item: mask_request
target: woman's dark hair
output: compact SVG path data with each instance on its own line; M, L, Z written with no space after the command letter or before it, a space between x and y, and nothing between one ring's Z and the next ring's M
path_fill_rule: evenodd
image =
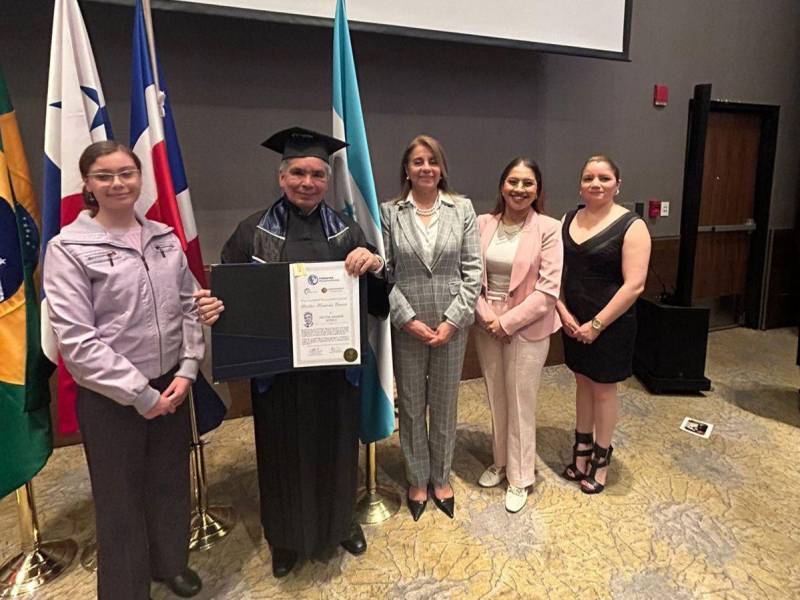
M419 146L423 146L431 151L441 170L441 176L437 187L441 190L449 194L455 194L454 190L449 186L448 179L448 171L446 159L443 148L439 141L432 137L424 134L415 137L409 144L402 155L400 172L401 190L399 195L393 200L398 201L405 199L411 190L411 183L408 178L406 170L411 153Z
M495 215L503 213L505 208L505 201L502 194L502 188L511 170L518 166L523 166L531 170L534 175L536 183L536 198L532 204L532 209L539 213L543 213L544 209L544 192L543 181L540 168L535 161L527 157L516 157L509 162L503 170L500 177L498 187L498 194L496 204L491 213Z
M93 143L84 150L79 159L79 170L82 178L86 179L89 173L91 167L98 158L118 152L122 152L130 157L138 169L141 170L141 161L132 150L125 145L113 140L106 140ZM97 202L93 195L88 191L84 185L82 192L83 201L85 208L89 209L93 217L97 214L99 207Z
M608 164L611 168L614 174L617 181L621 180L620 179L620 171L616 163L612 159L607 156L603 155L595 155L588 158L583 165L580 172L580 177L582 177L583 172L588 164L594 162L604 162Z

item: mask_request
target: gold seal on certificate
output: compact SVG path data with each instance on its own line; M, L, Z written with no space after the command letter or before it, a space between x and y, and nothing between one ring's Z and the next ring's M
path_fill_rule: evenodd
M291 303L293 362L294 368L346 365L360 365L360 332L359 279L346 273L343 261L315 263L293 263L289 271Z

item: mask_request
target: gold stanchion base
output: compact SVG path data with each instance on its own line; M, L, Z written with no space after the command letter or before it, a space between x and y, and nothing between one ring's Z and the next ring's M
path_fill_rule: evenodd
M393 491L378 485L372 493L364 489L359 492L355 512L355 516L360 524L377 524L385 521L398 512L401 504L401 500L400 495Z
M54 580L65 571L72 563L77 553L78 546L72 539L58 541L39 544L38 548L32 552L24 552L12 558L0 567L0 598L12 598L25 595Z
M232 530L237 520L237 514L231 506L213 506L201 512L195 511L192 515L189 547L190 551L200 551L209 549Z
M80 565L86 570L90 572L97 572L97 545L96 541L93 541L84 548L80 556Z

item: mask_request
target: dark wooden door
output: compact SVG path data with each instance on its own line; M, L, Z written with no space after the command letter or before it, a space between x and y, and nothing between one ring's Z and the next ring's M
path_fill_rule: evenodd
M762 115L745 112L716 112L712 110L709 116L705 148L703 178L692 293L696 305L706 306L711 309L710 322L711 328L731 326L742 323L744 311L751 238L755 230L754 211L762 121Z

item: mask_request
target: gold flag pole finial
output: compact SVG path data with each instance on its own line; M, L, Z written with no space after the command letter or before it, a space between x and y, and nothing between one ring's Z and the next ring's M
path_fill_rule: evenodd
M0 567L0 598L11 598L30 593L55 579L69 568L77 553L77 543L71 539L41 543L37 514L34 501L32 484L29 482L16 490L22 552L10 559Z

